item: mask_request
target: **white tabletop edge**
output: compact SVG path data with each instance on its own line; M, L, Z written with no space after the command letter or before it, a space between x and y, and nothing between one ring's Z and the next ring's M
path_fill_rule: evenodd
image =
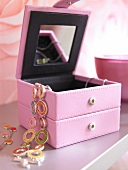
M128 151L128 134L125 136L120 140L108 149L103 153L100 155L86 166L81 169L82 170L90 170L103 169L103 170L107 169L115 162L124 154ZM110 156L111 154L111 158L110 160Z

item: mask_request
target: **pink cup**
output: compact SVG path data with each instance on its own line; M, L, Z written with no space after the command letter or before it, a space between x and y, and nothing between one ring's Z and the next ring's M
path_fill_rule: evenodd
M109 55L105 55L107 56L99 57L95 57L95 61L97 76L102 79L107 79L113 81L122 83L122 100L127 101L128 101L128 55L111 55L113 56Z

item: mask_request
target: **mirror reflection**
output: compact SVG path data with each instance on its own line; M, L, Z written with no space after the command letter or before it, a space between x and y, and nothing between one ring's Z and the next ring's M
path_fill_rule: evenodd
M68 62L69 60L71 50L75 33L76 29L76 26L72 26L54 25L41 25L40 28L37 44L36 52L35 57L35 63L36 65L40 65L49 63L64 62Z

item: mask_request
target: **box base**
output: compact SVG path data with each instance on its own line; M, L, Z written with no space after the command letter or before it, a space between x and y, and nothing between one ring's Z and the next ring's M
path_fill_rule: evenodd
M58 121L55 121L51 119L47 118L47 124L48 122L47 128L46 128L49 133L49 137L48 144L49 144L55 148L58 148L73 144L79 142L93 138L100 136L117 131L119 130L120 120L120 108L116 108L108 110L107 110L90 114L88 114ZM25 106L19 103L18 102L19 117L19 121L21 125L27 129L29 129L28 121L32 115L31 112L32 111ZM90 129L89 127L91 123L94 123L95 128L94 129ZM38 125L35 130L38 131L40 128Z

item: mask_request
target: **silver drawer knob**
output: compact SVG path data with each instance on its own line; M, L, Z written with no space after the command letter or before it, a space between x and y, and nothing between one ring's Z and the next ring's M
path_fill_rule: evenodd
M94 122L90 123L88 127L90 131L91 131L95 130L96 126Z
M88 102L90 106L91 105L94 105L96 103L96 99L97 98L93 97L91 98L90 98Z

